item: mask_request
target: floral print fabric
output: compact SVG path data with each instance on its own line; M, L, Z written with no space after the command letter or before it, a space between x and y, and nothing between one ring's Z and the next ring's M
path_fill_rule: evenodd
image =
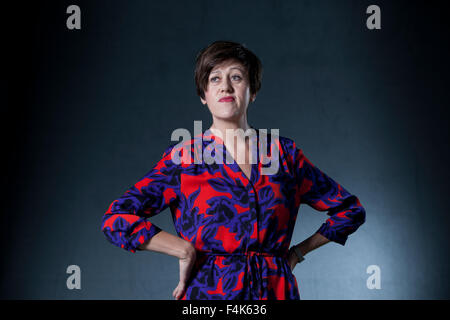
M120 197L112 202L103 217L101 229L111 243L131 252L137 252L139 246L162 230L147 219L169 207L178 236L193 244L197 252L197 259L188 282L186 292L182 299L238 299L251 300L274 299L300 299L297 281L288 264L287 256L300 204L306 204L319 211L326 211L329 217L316 231L332 241L344 245L347 239L365 220L365 211L357 197L353 195L311 163L291 139L279 136L275 141L278 152L272 156L270 147L266 151L271 161L277 161L278 170L273 174L262 174L262 168L268 164L261 160L262 148L258 147L257 163L252 164L250 177L246 176L234 159L230 164L226 161L228 153L221 139L208 130L184 143L184 149L171 144L155 166ZM194 157L199 155L199 145L214 154L223 152L223 163L208 162L196 163ZM174 158L178 153L192 160L179 163ZM256 138L260 143L259 132Z

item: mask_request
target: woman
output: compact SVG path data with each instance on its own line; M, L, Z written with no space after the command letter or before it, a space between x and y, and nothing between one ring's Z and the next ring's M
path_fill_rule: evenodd
M147 174L110 205L103 217L102 229L107 238L114 244L131 252L138 250L150 250L165 253L179 258L180 271L178 284L173 293L175 299L300 299L297 283L292 271L306 254L330 241L344 245L347 239L365 220L365 211L358 199L312 164L291 139L279 136L272 145L278 148L261 148L261 134L248 125L247 110L249 103L254 101L261 85L262 67L260 60L244 46L234 42L216 41L201 51L197 57L195 73L197 92L202 103L207 106L212 116L211 128L183 144L183 148L173 145L168 147L161 159ZM299 244L289 247L299 207L302 202L320 211L327 211L329 217L316 233ZM170 207L178 236L167 233L146 219ZM222 155L224 161L193 161L199 154L198 144L214 156ZM261 157L266 150L277 167L272 174L262 174L264 164ZM231 131L248 130L254 133L249 136L237 135L237 142L227 134ZM174 161L177 154L183 156L184 161Z

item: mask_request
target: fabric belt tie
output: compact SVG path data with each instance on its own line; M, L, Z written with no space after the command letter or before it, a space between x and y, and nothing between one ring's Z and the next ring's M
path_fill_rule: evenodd
M280 253L259 252L257 251L236 252L230 253L221 252L205 251L197 251L201 254L209 255L230 256L235 256L233 255L242 256L251 256L255 255L273 257L287 258L287 253L282 254Z
M200 254L211 256L247 256L246 263L246 280L248 281L249 276L252 276L256 278L251 282L253 283L257 282L259 284L258 288L258 293L260 300L262 297L262 279L261 268L259 268L259 272L255 274L250 274L250 266L249 261L252 257L256 256L271 257L277 257L287 259L288 255L287 251L285 254L275 253L263 252L255 251L237 252L229 253L223 252L203 251L199 251Z

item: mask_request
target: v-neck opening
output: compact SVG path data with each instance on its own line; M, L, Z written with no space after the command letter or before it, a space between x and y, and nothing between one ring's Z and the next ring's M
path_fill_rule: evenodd
M257 165L258 155L256 155L256 164L252 163L254 161L253 158L250 164L250 175L248 176L233 156L229 151L224 143L223 142L223 147L224 149L226 154L228 154L229 153L231 158L233 159L233 165L236 165L239 169L239 170L242 174L248 181L248 182L252 184L252 180L253 176L254 165Z
M228 153L233 161L233 163L232 164L237 166L237 167L242 174L247 180L249 184L253 185L253 179L255 179L255 166L257 167L258 166L259 154L259 147L258 149L259 138L258 131L254 127L250 126L250 128L255 130L256 139L255 144L256 142L256 156L255 154L256 159L252 159L250 164L250 176L247 176L246 174L239 164L233 156L229 151L224 142L223 139L213 134L213 133L210 129L206 129L204 133L209 132L209 134L219 140L223 147L225 159L224 163L225 163L229 164L226 162L227 156ZM250 147L250 154L252 153L253 145L251 149Z

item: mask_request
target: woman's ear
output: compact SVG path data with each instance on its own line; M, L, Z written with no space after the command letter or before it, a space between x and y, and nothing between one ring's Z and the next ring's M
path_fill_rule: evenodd
M201 103L204 105L206 105L206 100L204 100L204 99L200 97Z
M251 102L254 102L256 99L256 94L253 94L251 97Z

